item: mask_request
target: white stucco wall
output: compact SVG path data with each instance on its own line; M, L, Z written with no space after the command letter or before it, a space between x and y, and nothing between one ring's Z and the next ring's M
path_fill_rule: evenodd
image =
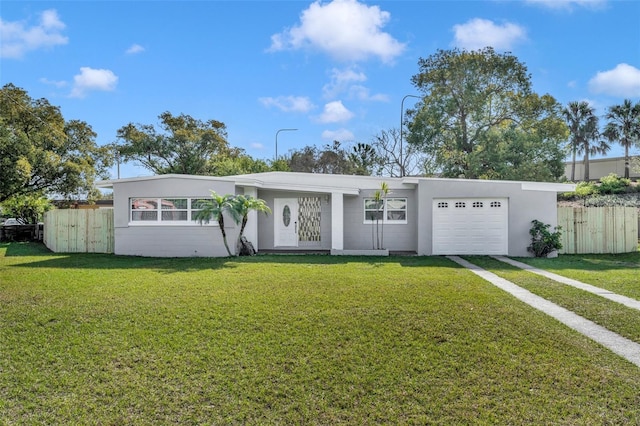
M421 179L418 190L421 215L418 227L418 255L432 255L432 204L434 198L480 198L489 197L508 198L509 202L508 225L508 255L524 257L531 256L527 249L530 244L530 237L529 232L532 220L536 219L555 227L557 223L557 195L555 191L545 191L523 190L522 183L514 182L432 179Z
M202 226L198 225L168 225L130 224L130 198L189 198L210 197L212 189L221 194L235 194L235 186L233 182L201 177L185 176L177 177L123 180L114 182L114 220L115 242L114 253L120 255L130 255L160 257L210 257L227 256L220 230L217 225ZM230 248L234 253L239 229L230 218L226 218L225 227Z
M364 198L371 198L378 188L362 188L360 196L345 196L344 201L344 250L370 250L376 248L376 224L364 223ZM379 224L384 248L393 251L417 251L417 224L419 220L418 211L417 191L413 189L394 189L387 197L392 198L407 198L407 224Z

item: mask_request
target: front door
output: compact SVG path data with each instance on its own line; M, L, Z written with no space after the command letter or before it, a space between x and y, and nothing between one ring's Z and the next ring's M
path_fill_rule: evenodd
M298 247L298 202L297 198L276 198L274 201L274 247Z

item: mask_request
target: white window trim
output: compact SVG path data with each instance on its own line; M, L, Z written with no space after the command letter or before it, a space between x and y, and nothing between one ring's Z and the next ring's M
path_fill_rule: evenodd
M382 212L383 212L383 217L380 221L363 219L363 224L369 225L379 223L377 224L392 225L403 225L408 223L408 197L388 197L383 200L384 204ZM387 219L387 199L397 199L404 200L405 204L405 220L391 220ZM367 217L366 216L366 211L374 211L372 210L368 210L364 208L368 200L374 200L373 197L368 197L363 199L363 216ZM391 209L395 210L401 211L397 209Z
M199 210L191 208L193 200L210 199L210 197L164 196L166 197L130 197L128 204L128 226L136 226L146 227L150 226L173 227L214 226L219 226L216 220L212 220L208 223L204 222L201 224L194 220L176 221L162 220L162 208L153 211L158 211L157 219L153 221L145 221L141 220L137 221L133 221L133 216L132 201L138 199L155 200L158 206L161 206L162 200L175 199L187 199L187 209L177 209L177 211L186 211L188 219L191 217L191 213ZM167 209L163 211L172 211Z

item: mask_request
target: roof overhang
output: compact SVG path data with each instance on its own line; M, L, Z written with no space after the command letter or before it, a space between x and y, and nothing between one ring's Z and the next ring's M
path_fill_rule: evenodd
M257 179L245 179L236 177L234 181L237 186L246 187L253 187L263 189L288 191L317 193L339 193L347 195L358 195L360 191L358 188L342 186L324 185L290 182L291 183L274 182L270 182Z
M576 184L557 183L541 182L521 182L521 187L523 191L538 191L561 192L573 192L576 188Z
M98 188L102 188L106 189L113 188L114 184L139 182L169 179L200 180L215 182L235 182L235 179L231 179L227 177L200 176L196 175L169 174L157 175L128 178L105 180L96 182L95 185Z

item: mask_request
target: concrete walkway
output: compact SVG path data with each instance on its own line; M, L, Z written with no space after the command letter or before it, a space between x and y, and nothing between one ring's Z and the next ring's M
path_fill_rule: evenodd
M553 273L539 269L524 263L502 256L492 256L493 258L517 267L545 277L560 283L566 284L602 297L612 301L616 302L633 309L640 310L640 301L614 293L608 290L604 289Z
M637 343L615 333L560 306L532 293L525 289L518 286L513 283L479 267L457 256L446 256L451 260L468 269L472 272L499 288L507 292L523 302L545 313L571 328L588 337L637 366L640 367L640 344Z

